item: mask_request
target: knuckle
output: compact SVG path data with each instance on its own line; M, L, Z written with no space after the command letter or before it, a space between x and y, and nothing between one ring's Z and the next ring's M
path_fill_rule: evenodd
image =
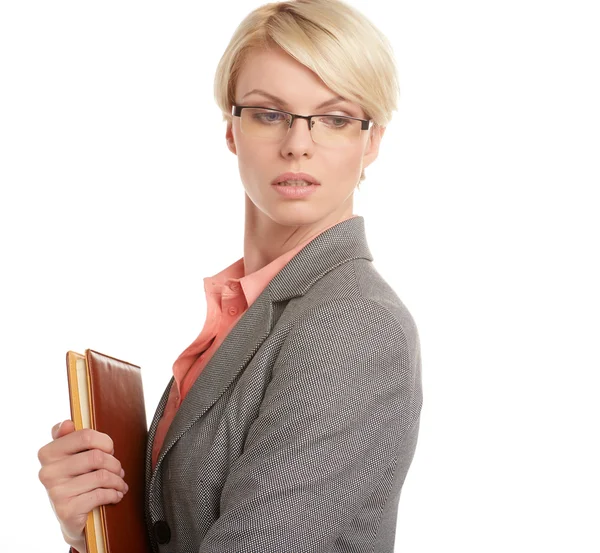
M45 446L38 450L37 455L38 460L43 466L46 457L45 454L46 453Z
M90 449L88 454L90 462L90 466L93 468L98 468L103 466L103 455L101 451L96 449L92 449L91 451Z
M90 449L92 441L93 441L93 435L91 430L89 429L83 429L79 431L78 435L81 445L83 449Z
M110 479L110 474L108 473L110 472L105 469L101 469L96 471L96 479L97 479L99 483L104 484Z
M47 470L45 466L41 466L43 467L38 471L38 477L41 483L45 485L46 485L47 471Z
M107 503L107 494L108 490L101 488L96 488L93 493L94 501L96 505L102 505L106 503Z
M52 489L48 489L48 496L53 505L55 505L55 508L63 508L60 501L61 496L56 488L50 488Z

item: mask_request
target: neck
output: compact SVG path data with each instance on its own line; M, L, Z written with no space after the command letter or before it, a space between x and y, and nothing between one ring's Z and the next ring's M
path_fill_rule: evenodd
M277 222L258 209L246 194L245 199L244 258L245 276L262 268L281 255L293 249L301 243L306 241L317 235L325 229L353 215L352 196L336 210L318 219L313 216L305 216L299 215L292 220L291 216L285 222Z

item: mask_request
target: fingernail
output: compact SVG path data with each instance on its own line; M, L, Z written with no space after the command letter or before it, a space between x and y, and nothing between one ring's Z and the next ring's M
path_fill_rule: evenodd
M123 478L125 474L125 473L124 469L121 469L121 477Z
M128 492L129 488L129 487L125 482L125 493Z
M119 491L117 491L117 493L120 500L123 496L123 493Z
M60 429L64 421L59 423L52 429L52 437L55 438L59 435L60 431Z

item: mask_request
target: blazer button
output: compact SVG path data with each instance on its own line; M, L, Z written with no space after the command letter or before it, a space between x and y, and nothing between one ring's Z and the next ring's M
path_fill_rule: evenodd
M169 543L171 537L171 533L170 529L168 525L165 521L160 520L155 522L153 526L153 531L156 539L159 544L164 544Z

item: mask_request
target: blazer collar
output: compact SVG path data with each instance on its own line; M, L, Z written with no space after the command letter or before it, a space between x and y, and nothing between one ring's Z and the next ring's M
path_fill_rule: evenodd
M361 215L345 220L327 229L312 240L293 257L277 274L267 286L271 300L275 302L288 300L294 297L304 295L311 286L325 274L337 266L352 259L363 258L372 262L373 258L367 244L364 226L364 219Z

